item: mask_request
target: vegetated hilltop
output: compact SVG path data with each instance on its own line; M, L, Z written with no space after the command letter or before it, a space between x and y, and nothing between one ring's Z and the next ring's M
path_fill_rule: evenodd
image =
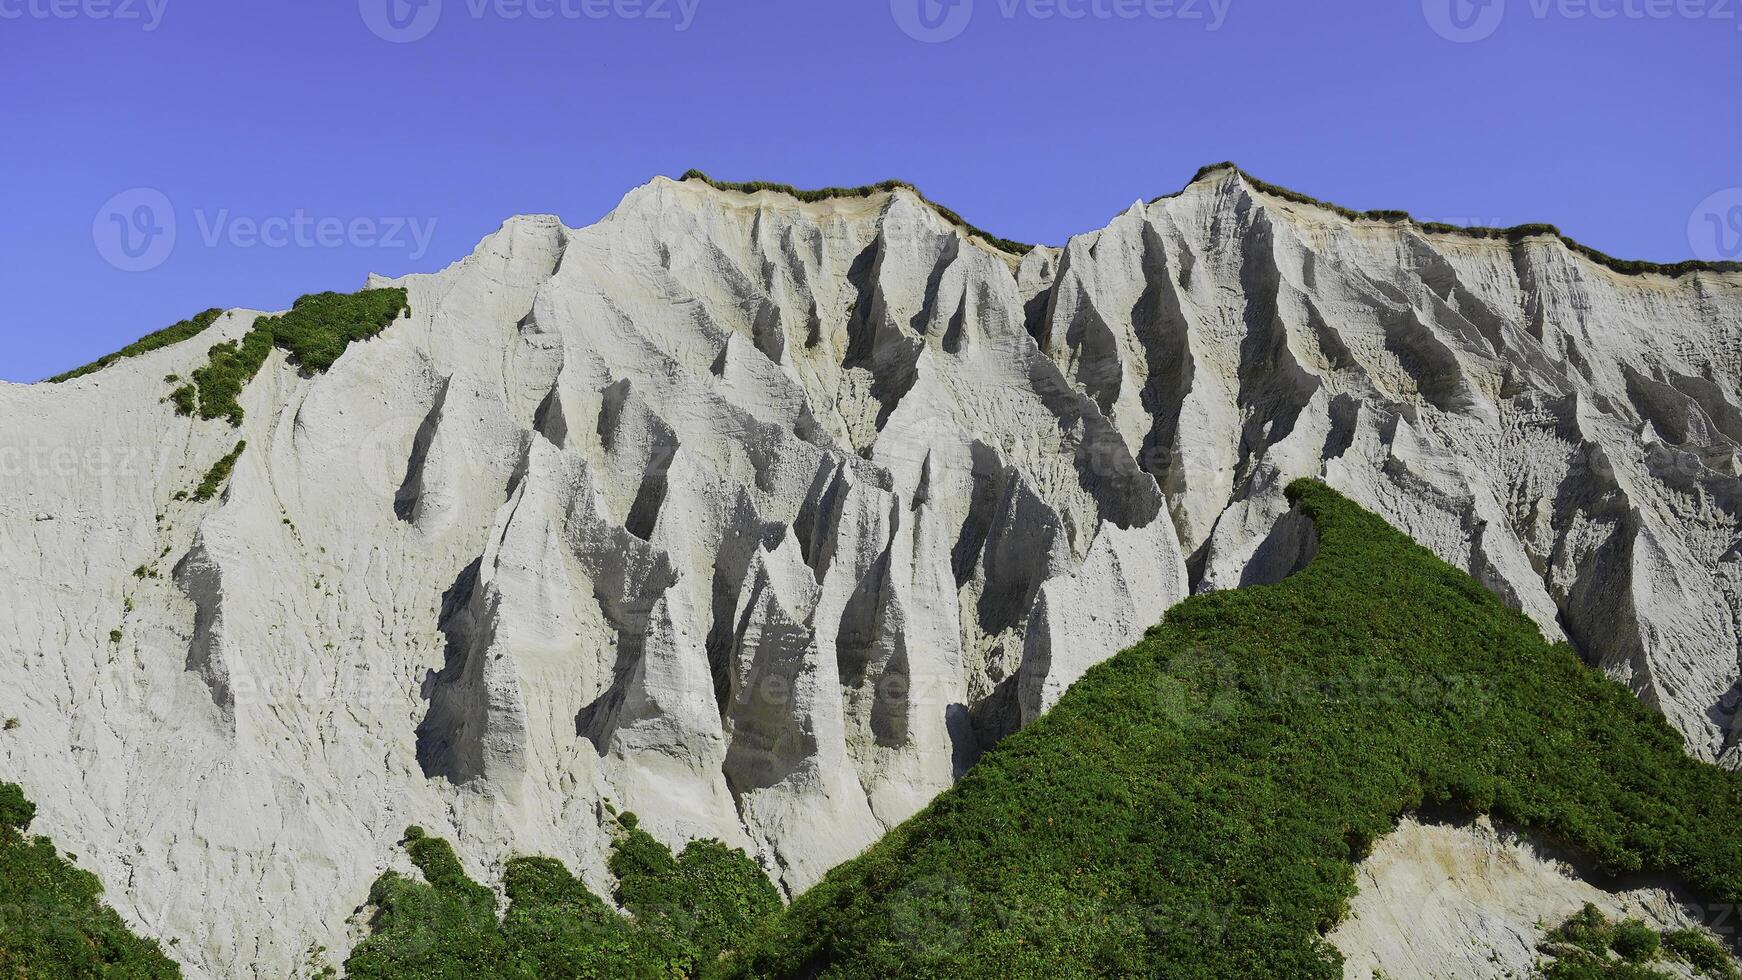
M1569 647L1545 643L1532 622L1383 522L1322 485L1299 482L1288 491L1319 529L1319 553L1307 567L1281 583L1195 597L1178 606L1138 646L1091 670L1037 723L1001 743L952 789L861 857L832 872L732 958L722 974L739 977L1341 977L1340 956L1320 938L1342 913L1355 888L1353 866L1401 814L1425 808L1497 816L1587 856L1602 871L1670 873L1716 903L1742 901L1742 777L1687 758L1673 730L1622 687L1580 663Z
M373 977L692 976L745 977L1341 977L1341 958L1322 938L1354 895L1354 866L1404 812L1492 814L1585 855L1602 873L1669 873L1719 904L1742 900L1742 777L1690 759L1663 720L1458 571L1325 486L1302 481L1288 492L1318 529L1317 557L1283 583L1194 598L1179 606L1137 646L1092 670L1039 722L995 747L962 781L858 859L834 871L782 914L745 856L703 841L676 860L626 817L611 866L632 921L611 911L553 861L522 859L507 868L508 916L498 924L493 894L464 878L445 843L407 835L427 884L388 874L375 887L376 933L351 959L352 975ZM1636 969L1650 958L1631 926L1604 931L1584 963L1561 951L1553 976L1574 977L1576 968ZM1729 965L1701 933L1673 934L1688 962ZM1611 943L1634 965L1598 962Z

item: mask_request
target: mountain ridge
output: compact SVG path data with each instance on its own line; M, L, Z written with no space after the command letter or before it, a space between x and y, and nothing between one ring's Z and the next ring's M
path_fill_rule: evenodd
M0 604L0 644L22 652L0 711L25 723L0 740L0 778L22 784L132 925L179 944L194 975L272 975L312 938L343 949L331 909L358 905L409 823L451 840L469 875L488 882L511 853L554 854L603 894L608 852L601 801L618 800L667 845L709 836L746 850L792 895L924 806L989 746L1038 717L1086 670L1134 641L1185 595L1277 580L1311 544L1281 490L1300 475L1323 479L1469 573L1665 714L1695 756L1737 766L1738 541L1742 285L1727 276L1619 277L1545 238L1493 245L1335 218L1220 178L1022 258L970 245L956 226L907 191L812 204L656 179L588 229L516 218L443 271L365 284L407 290L410 311L312 377L273 349L238 396L242 426L177 415L164 376L199 369L211 344L242 340L262 313L221 313L201 335L64 384L0 386L0 462L19 461L16 492L0 504L0 545L23 569ZM180 500L246 442L210 501Z
M1382 209L1357 211L1257 178L1230 160L1203 166L1177 191L1149 199L1150 204L1181 196L1197 184L1220 174L1233 173L1257 190L1293 203L1313 206L1351 220L1414 227L1427 234L1457 235L1470 238L1518 241L1534 237L1555 237L1571 250L1622 275L1656 274L1674 278L1700 272L1722 275L1742 274L1742 261L1683 260L1672 262L1619 259L1563 234L1556 224L1528 223L1507 227L1465 226L1415 219L1406 211ZM1020 257L1035 249L1062 250L1065 246L1041 245L1012 241L973 225L949 207L930 200L916 184L894 178L856 187L830 187L808 190L784 183L759 180L733 182L721 180L693 167L672 180L679 182L696 180L721 191L748 194L767 192L788 197L800 203L866 197L899 189L908 190L971 238L980 238L997 250ZM126 348L83 366L31 383L64 383L105 367L128 354ZM529 213L513 216L503 223L519 219L561 218L549 213ZM195 318L159 332L163 334L215 313L209 309ZM149 343L155 335L147 335L134 345ZM244 308L231 308L219 312L235 312Z

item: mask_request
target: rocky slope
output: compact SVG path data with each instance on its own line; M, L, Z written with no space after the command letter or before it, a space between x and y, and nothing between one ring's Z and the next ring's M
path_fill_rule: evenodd
M576 231L549 217L516 218L448 270L403 279L413 313L313 377L275 353L242 395L243 426L177 417L164 378L202 365L208 345L243 336L257 314L231 310L201 337L60 385L0 386L0 551L12 573L0 587L1 713L21 722L0 736L0 779L21 782L123 913L199 975L284 975L316 945L345 948L345 923L409 822L450 838L480 881L513 853L558 854L604 893L604 804L633 809L659 838L717 837L750 850L786 890L802 889L946 787L986 745L1043 712L1082 671L1129 643L1189 591L1275 580L1312 547L1281 495L1290 477L1318 475L1474 575L1666 713L1696 756L1737 766L1742 274L1620 275L1553 239L1485 240L1351 218L1264 191L1233 171L1216 171L1059 248L1013 254L966 233L908 189L818 201L655 179L598 224ZM176 500L243 438L249 445L220 499Z
M1664 880L1616 891L1592 883L1577 862L1521 834L1483 818L1470 824L1441 824L1405 819L1393 834L1381 840L1360 870L1360 891L1344 921L1327 937L1346 958L1345 975L1356 979L1399 978L1529 977L1544 957L1539 948L1549 931L1590 903L1615 920L1638 919L1661 931L1704 926L1697 913L1706 911L1701 903ZM1661 975L1692 978L1700 975L1681 964L1664 962L1654 965Z

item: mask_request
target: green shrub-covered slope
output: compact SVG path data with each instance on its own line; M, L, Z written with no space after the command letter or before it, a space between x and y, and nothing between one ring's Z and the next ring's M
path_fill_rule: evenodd
M351 343L377 336L398 317L411 315L405 288L382 288L347 294L328 292L303 296L294 303L291 310L281 315L259 317L240 342L228 341L209 348L207 365L193 371L192 383L182 385L169 394L181 414L210 419L224 418L239 426L244 418L238 397L261 368L274 346L286 351L290 361L310 373L326 372Z
M36 811L17 785L0 783L0 978L10 980L84 980L89 977L134 980L180 977L180 972L155 943L133 936L113 910L99 904L101 887L95 876L68 863L47 837L32 837L27 833Z
M630 915L622 915L594 895L558 862L547 858L516 858L505 867L506 914L499 919L495 893L467 878L447 842L429 837L416 826L407 830L405 846L423 881L390 872L377 879L369 900L376 909L370 934L345 964L352 980L543 980L547 978L606 979L695 977L729 945L740 942L758 922L780 910L780 898L762 871L742 852L711 841L691 842L678 856L638 827L633 814L622 815L609 866L618 883L615 899Z
M1403 813L1425 809L1467 815L1488 812L1582 854L1603 872L1668 872L1714 903L1742 902L1742 778L1687 758L1678 735L1625 689L1582 664L1567 646L1546 644L1529 620L1395 530L1322 485L1298 482L1289 493L1318 525L1321 551L1308 567L1279 585L1204 595L1179 605L1140 644L1088 672L1046 716L993 749L953 788L858 859L835 870L714 970L735 977L1341 977L1340 958L1321 936L1344 912L1355 889L1353 866Z

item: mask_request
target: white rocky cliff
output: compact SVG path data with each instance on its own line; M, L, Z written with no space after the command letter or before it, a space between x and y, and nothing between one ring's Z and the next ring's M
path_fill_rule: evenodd
M212 343L245 334L256 314L233 310L204 336L62 385L0 385L0 659L9 682L0 691L0 779L22 783L60 844L101 876L114 906L198 976L286 975L314 945L346 949L346 922L411 822L448 837L480 880L512 854L558 855L606 892L604 803L630 809L668 842L709 835L747 848L788 891L800 890L923 805L997 739L1044 711L1084 670L1128 644L1190 590L1273 580L1296 566L1310 541L1280 495L1293 476L1321 476L1484 582L1666 713L1696 756L1736 765L1742 341L1742 275L1622 276L1545 237L1512 244L1359 221L1264 194L1225 170L1057 248L1015 257L961 231L908 190L812 203L656 179L589 229L518 217L446 271L404 279L413 312L312 378L274 355L243 395L243 428L178 417L164 399L166 374L190 374ZM177 499L242 438L248 443L225 493L206 504Z

